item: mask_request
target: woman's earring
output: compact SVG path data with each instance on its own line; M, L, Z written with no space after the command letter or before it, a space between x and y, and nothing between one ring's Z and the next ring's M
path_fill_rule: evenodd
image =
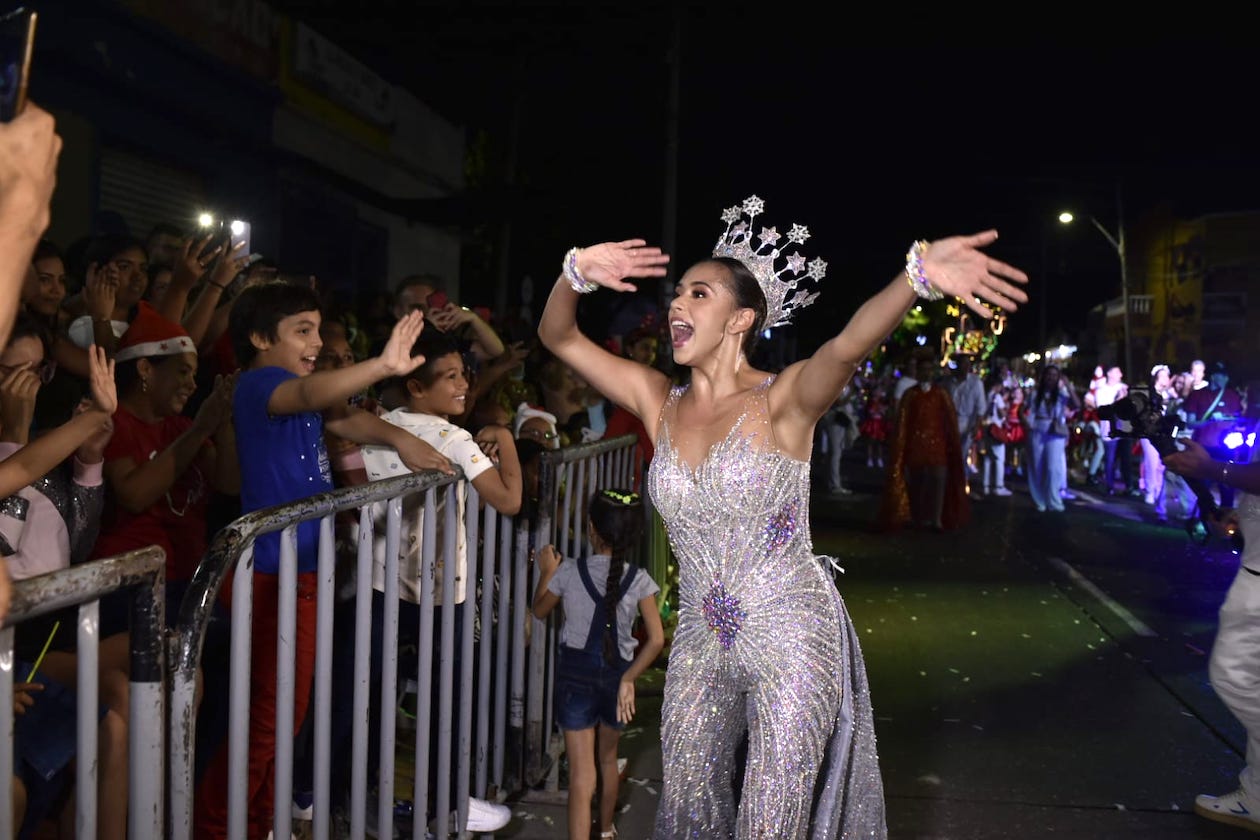
M149 389L148 381L144 378L141 378L142 392L147 393Z

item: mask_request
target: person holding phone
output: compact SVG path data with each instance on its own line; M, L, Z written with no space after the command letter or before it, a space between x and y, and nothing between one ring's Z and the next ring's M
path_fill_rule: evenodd
M399 283L395 290L394 316L399 319L412 310L420 310L429 322L440 331L451 335L465 344L477 362L483 362L500 357L506 349L501 339L494 329L472 310L451 300L436 277L426 274L409 276Z

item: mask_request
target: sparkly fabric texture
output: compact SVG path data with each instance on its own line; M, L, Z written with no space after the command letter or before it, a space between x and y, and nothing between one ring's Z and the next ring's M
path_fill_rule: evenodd
M652 502L664 521L679 564L679 620L671 648L662 715L664 787L654 835L659 840L740 838L886 838L884 803L867 681L858 642L825 560L815 556L807 523L810 464L784 455L776 448L768 419L769 376L734 413L727 436L706 450L704 430L678 427L676 417L683 388L674 388L666 402L647 484ZM732 789L735 753L745 734L749 743L739 808Z

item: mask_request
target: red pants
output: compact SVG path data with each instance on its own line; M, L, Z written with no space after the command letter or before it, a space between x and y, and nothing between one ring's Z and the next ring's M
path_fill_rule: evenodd
M254 599L252 622L247 795L249 838L265 838L273 824L274 776L275 772L278 575L255 572L253 577ZM301 727L309 705L315 661L317 573L299 573L296 612L294 711L294 734ZM225 742L219 749L205 773L196 795L194 822L194 837L216 840L227 837L228 763L228 746ZM223 591L230 604L231 578L224 585Z

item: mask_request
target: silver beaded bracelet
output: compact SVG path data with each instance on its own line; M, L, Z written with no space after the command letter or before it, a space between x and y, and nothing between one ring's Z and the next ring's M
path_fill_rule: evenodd
M580 248L574 247L567 252L562 263L562 272L572 289L579 294L586 294L599 289L599 284L587 280L578 272L576 261Z
M909 284L919 298L934 301L941 300L945 294L939 289L933 286L923 270L923 258L928 246L926 241L919 240L913 243L907 253L905 272Z

